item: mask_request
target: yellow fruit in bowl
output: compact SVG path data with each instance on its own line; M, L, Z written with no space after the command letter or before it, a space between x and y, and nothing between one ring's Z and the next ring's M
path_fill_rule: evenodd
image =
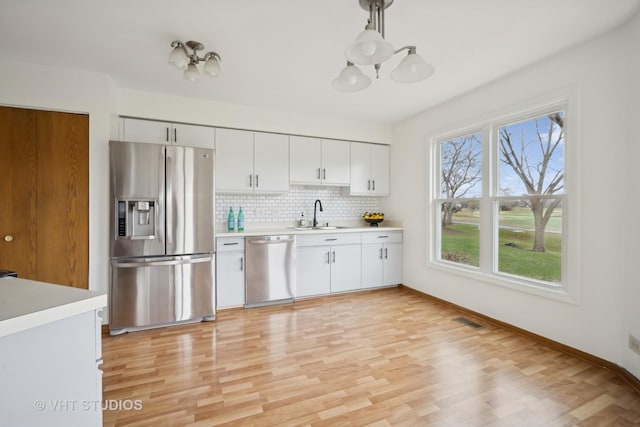
M372 213L366 212L363 216L364 219L367 220L383 220L384 218L384 214L382 213Z

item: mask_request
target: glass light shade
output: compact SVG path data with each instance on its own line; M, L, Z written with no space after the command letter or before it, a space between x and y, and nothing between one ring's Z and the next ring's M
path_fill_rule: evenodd
M212 77L213 77L217 76L220 72L221 68L219 62L215 57L210 57L205 63L203 70L203 72L207 74Z
M395 82L408 83L417 82L425 79L431 76L435 72L434 67L426 63L424 59L419 55L415 53L410 53L406 56L405 56L395 69L391 73L391 77Z
M171 51L168 62L174 65L180 69L186 69L190 61L188 57L184 51L182 47L178 46Z
M370 65L382 63L394 55L394 47L382 37L380 33L372 29L366 29L346 48L345 53L347 60L355 64L364 65Z
M342 69L338 76L333 80L332 85L334 89L346 92L353 92L365 89L371 84L371 79L367 76L363 74L359 68L352 64L348 64L345 68Z
M185 70L183 75L185 79L186 79L193 82L197 81L200 77L200 74L195 64L196 63L191 62L190 64L189 62L187 69Z

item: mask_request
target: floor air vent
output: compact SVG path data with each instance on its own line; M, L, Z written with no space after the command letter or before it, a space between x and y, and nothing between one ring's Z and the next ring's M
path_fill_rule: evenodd
M483 325L482 325L470 320L463 317L460 317L453 319L458 322L471 327L475 329L483 328Z

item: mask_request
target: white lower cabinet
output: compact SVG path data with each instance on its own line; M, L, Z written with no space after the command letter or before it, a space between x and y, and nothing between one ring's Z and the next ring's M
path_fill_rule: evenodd
M389 232L377 231L373 232L363 233L362 242L362 288L369 288L402 284L402 256L403 250L402 235L402 231L395 231Z
M361 289L361 271L359 267L361 256L361 244L356 245L331 246L331 293Z
M361 252L361 233L344 233L342 234L331 234L301 235L297 237L297 284L296 297L302 297L361 289L361 272L360 268Z
M330 293L331 276L330 253L330 246L308 247L300 247L298 242L296 265L297 272L296 283L296 297L301 297L326 294Z
M241 306L245 305L245 263L244 242L244 238L217 238L216 283L216 308L225 308Z

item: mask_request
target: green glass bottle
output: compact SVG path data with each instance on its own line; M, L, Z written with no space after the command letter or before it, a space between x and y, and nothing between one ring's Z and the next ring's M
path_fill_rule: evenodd
M241 206L239 209L238 215L238 219L237 228L239 232L244 231L244 225L245 227L244 220L244 214Z
M228 223L227 225L228 231L234 231L235 227L235 218L232 207L230 208L228 216Z

